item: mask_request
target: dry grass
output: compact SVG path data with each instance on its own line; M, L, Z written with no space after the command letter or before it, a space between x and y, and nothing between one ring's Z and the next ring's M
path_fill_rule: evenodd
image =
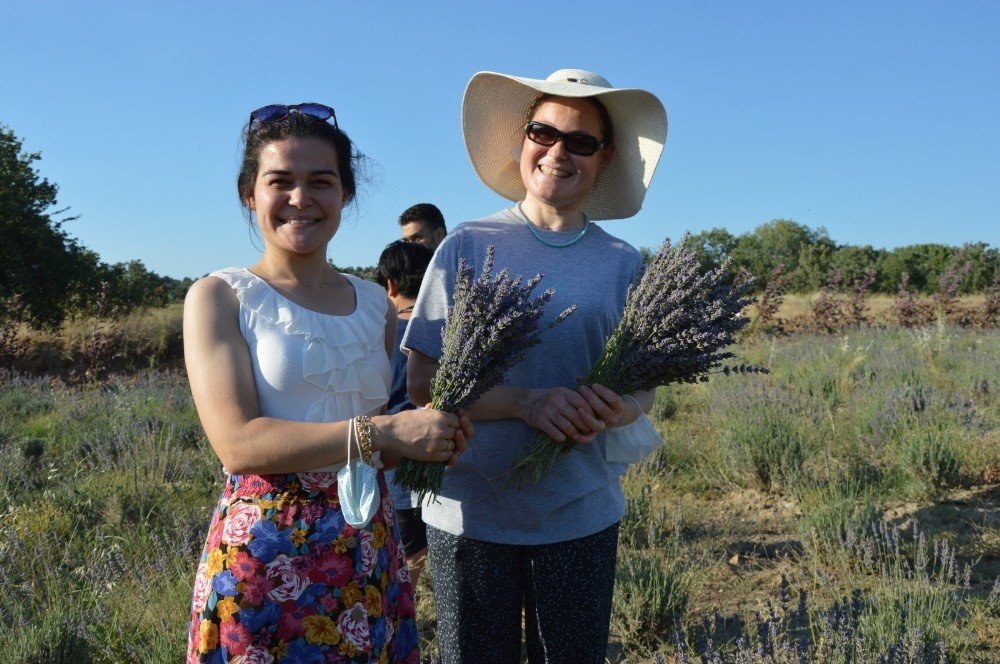
M114 341L112 369L139 369L175 363L182 356L182 303L176 303L163 308L138 310L116 319L81 317L67 319L57 330L37 330L21 326L17 336L27 342L27 350L14 366L18 371L33 374L67 374L86 364L96 345L107 338Z

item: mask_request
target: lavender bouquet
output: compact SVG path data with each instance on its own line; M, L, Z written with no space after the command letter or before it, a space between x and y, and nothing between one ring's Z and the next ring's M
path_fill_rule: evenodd
M711 373L766 373L765 369L744 365L729 366L722 363L735 356L724 349L734 343L734 334L748 324L750 319L740 313L752 301L747 295L753 279L729 283L730 260L713 269L702 271L696 256L681 244L673 247L667 238L658 252L648 263L639 282L629 289L622 317L596 364L583 380L583 384L599 383L620 394L649 389L673 383L693 383L706 381ZM531 448L518 457L511 469L525 480L539 481L559 456L574 449L576 444L569 440L559 443L540 432Z
M442 333L443 347L438 370L431 384L432 398L431 407L440 411L454 412L468 407L501 381L506 371L523 359L528 349L540 342L539 322L545 305L555 292L550 288L532 299L531 293L542 278L540 274L523 284L520 276L512 280L506 267L493 276L494 247L489 245L482 273L474 280L474 268L460 258L457 274L453 305L449 310ZM418 492L421 504L426 495L436 496L443 484L445 463L423 462L404 457L396 468L394 482L409 490ZM558 315L549 327L563 321L576 307L571 307Z

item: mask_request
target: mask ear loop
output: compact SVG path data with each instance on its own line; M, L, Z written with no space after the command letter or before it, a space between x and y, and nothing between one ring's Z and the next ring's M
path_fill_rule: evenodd
M348 422L347 443L347 458L346 465L349 466L351 459L351 447L354 440L355 432L355 419L351 418Z
M351 461L350 457L352 445L358 444L360 451L360 444L358 439L357 424L356 418L352 418L349 423L348 450L348 466L350 466ZM355 472L353 468L348 468L351 480L351 489L357 496L361 490L358 485L359 477L359 473Z

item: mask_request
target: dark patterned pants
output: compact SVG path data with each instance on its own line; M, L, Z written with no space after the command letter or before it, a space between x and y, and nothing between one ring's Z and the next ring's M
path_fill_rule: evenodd
M438 627L437 638L442 655L442 664L516 664L521 661L521 617L524 610L527 652L530 664L605 662L617 552L618 523L604 530L584 538L546 545L504 545L455 536L431 527L427 528Z

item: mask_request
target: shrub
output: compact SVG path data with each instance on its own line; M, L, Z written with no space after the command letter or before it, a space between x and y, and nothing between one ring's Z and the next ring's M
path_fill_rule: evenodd
M859 326L867 322L867 301L873 285L875 283L877 274L875 268L868 268L863 274L854 280L850 296L847 303L846 324L854 326Z
M679 633L672 639L678 664L689 664L695 655L705 662L728 662L769 664L811 662L884 662L894 664L932 664L964 661L972 641L968 626L982 623L1000 608L1000 580L984 600L977 600L969 586L970 566L960 567L953 548L943 539L930 543L915 523L908 539L888 524L875 522L869 531L851 530L838 546L844 565L837 576L817 579L819 587L839 584L833 602L825 606L805 590L800 588L797 603L790 602L791 594L784 585L780 606L769 602L748 621L719 617L705 623L702 638L693 638L689 632Z
M744 383L741 390L720 397L724 418L720 428L722 432L719 444L725 475L734 472L739 476L747 478L761 490L768 492L794 485L801 477L805 460L810 450L802 423L798 419L810 406L788 390Z
M16 294L8 298L0 299L0 381L4 378L5 374L12 371L17 363L24 355L28 346L27 342L20 334L21 324L25 317L25 306L20 295Z
M776 317L784 298L788 283L788 278L783 274L785 267L785 263L779 263L772 271L762 292L757 302L757 311L756 326L766 329L774 325L777 331L781 332L781 322Z
M832 333L841 327L844 322L844 315L841 302L838 293L843 287L843 276L839 268L834 268L828 276L826 282L819 292L813 303L811 313L813 331L819 332Z
M939 278L935 299L938 308L942 315L949 316L955 313L959 288L972 270L972 263L966 258L967 248L963 247L955 255Z
M915 327L920 324L921 320L920 312L916 300L916 292L909 289L909 272L903 272L900 277L895 304L896 318L899 325L906 328Z
M1000 325L1000 267L995 272L993 280L989 287L984 291L983 322L983 326L995 326Z
M831 543L840 541L847 532L863 524L871 523L878 515L876 496L882 481L882 473L874 467L857 465L842 476L827 480L813 480L800 484L795 493L801 512L799 519L799 532L804 536L818 540L814 548L818 550Z
M669 635L680 626L696 583L696 573L681 560L679 546L675 545L662 551L620 551L612 605L612 629L631 650L641 652L649 650L667 642Z

